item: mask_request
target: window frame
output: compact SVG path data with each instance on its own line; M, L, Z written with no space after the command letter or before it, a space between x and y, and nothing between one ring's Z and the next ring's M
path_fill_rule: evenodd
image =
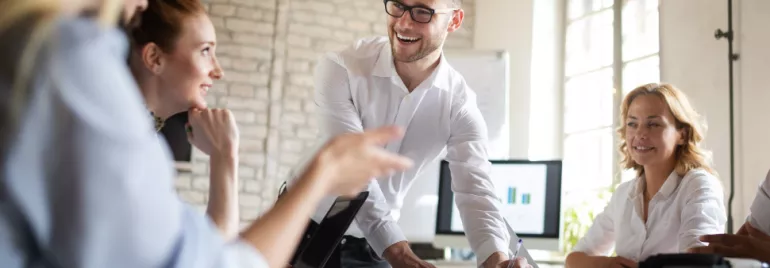
M629 64L642 61L657 56L658 60L658 78L660 74L660 0L639 0L643 1L655 1L658 24L657 38L658 48L654 53L644 54L625 60L623 58L623 12L628 0L614 0L612 6L601 8L595 11L589 11L574 18L570 19L570 0L564 0L563 27L562 43L563 47L563 56L561 62L562 70L561 93L563 97L561 106L562 130L561 142L566 145L566 141L574 135L590 132L600 132L609 129L612 135L611 172L611 180L606 183L591 183L591 185L605 185L613 187L625 180L619 163L622 158L621 153L616 149L621 143L616 131L620 123L620 106L627 90L629 91L633 88L626 89L623 87L624 79L623 74L625 67ZM569 123L567 113L568 101L566 97L567 93L567 84L571 79L601 71L606 68L612 68L612 85L613 89L611 125L594 126L590 128L583 128L569 133L567 127ZM589 19L602 13L611 9L613 14L612 40L613 54L612 65L584 70L568 75L567 70L568 32L571 25L577 21ZM568 155L566 146L562 146L562 157ZM565 188L565 195L570 195L570 190ZM588 190L597 191L601 189L592 188ZM566 174L568 180L570 174Z

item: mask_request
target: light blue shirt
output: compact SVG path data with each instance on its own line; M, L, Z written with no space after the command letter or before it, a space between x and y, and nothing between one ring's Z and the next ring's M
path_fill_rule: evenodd
M10 219L10 199L28 219L34 237L61 267L105 268L110 267L268 267L263 257L251 246L241 241L226 242L208 218L179 199L173 186L175 174L170 153L158 141L136 85L126 65L127 40L121 31L100 29L93 21L82 19L61 19L54 28L50 52L41 54L33 76L30 96L15 137L2 143L9 147L3 164L2 183L7 190L6 195L0 194L0 262L4 268L23 267L29 237L24 236L23 227ZM10 90L8 76L0 73L0 96L6 96ZM21 51L1 51L0 59L12 58ZM0 35L1 40L20 40L12 32ZM10 101L5 97L0 100L1 111L6 111ZM0 61L0 71L8 71L8 61ZM1 131L8 131L7 126L0 126Z

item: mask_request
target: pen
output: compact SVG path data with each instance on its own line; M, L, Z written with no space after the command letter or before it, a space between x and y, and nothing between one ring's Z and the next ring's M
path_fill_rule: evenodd
M519 239L516 246L516 250L514 254L512 256L507 267L508 268L512 268L519 251L521 246L522 246L522 239Z

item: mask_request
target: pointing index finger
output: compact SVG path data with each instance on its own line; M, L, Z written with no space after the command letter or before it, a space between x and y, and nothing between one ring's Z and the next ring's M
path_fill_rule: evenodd
M745 236L728 234L715 234L711 235L707 235L701 236L699 240L705 242L718 244L722 244L727 246L731 246L739 244L749 243L749 237Z

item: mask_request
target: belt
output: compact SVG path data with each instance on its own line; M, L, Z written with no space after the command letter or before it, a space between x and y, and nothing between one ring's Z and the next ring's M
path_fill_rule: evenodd
M349 235L344 235L341 241L340 240L340 244L350 244L354 245L359 244L368 244L367 240L364 238L360 238L355 236Z

